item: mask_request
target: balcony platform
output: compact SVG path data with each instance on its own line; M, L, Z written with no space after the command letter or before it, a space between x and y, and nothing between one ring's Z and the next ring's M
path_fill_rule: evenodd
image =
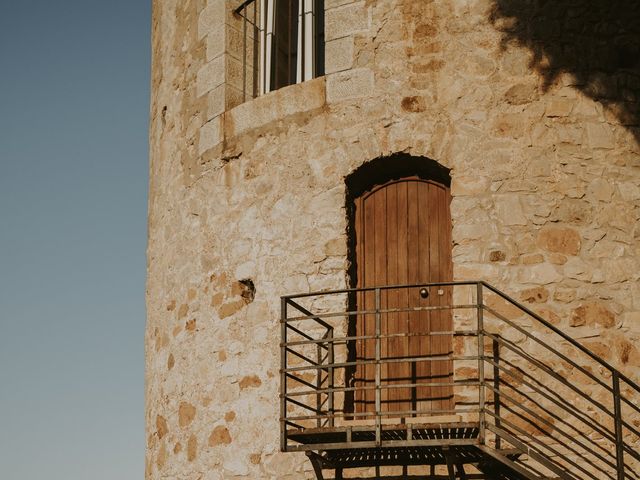
M391 449L401 447L406 447L427 449L424 454L432 454L426 451L438 447L467 446L478 444L479 424L470 422L460 422L438 423L429 422L421 423L402 423L390 424L386 422L380 426L380 439L376 442L376 427L375 423L354 422L354 425L345 425L330 427L295 429L287 429L287 438L299 444L290 446L290 450L340 450L345 452L350 449Z

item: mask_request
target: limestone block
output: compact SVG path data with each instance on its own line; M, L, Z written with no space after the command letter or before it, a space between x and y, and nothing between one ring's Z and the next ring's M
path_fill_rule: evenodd
M221 143L223 139L222 120L222 116L215 117L200 128L200 133L198 143L198 151L200 155L210 149Z
M354 44L353 37L349 36L326 42L325 47L325 73L329 74L349 69L353 66L354 52Z
M490 182L489 178L479 175L453 175L451 189L452 196L475 195L486 193L489 191Z
M537 99L539 96L537 89L537 84L533 83L522 83L514 85L505 93L505 99L509 104L516 105L521 105L529 103Z
M495 198L496 211L497 219L504 225L525 225L528 223L522 207L520 196L515 194L509 194L507 195L500 195Z
M571 112L575 104L575 100L566 98L553 98L547 106L545 114L549 117L565 117L571 114Z
M218 86L212 90L207 94L207 120L209 120L224 113L227 108L226 95L228 90L227 86L223 84Z
M339 7L325 10L325 38L328 41L354 34L368 29L369 21L368 9L365 1L348 4Z
M207 5L200 13L198 20L198 37L201 38L224 25L226 9L225 0L208 0Z
M581 245L581 240L579 234L574 229L561 227L545 227L538 233L537 245L541 248L550 252L572 255L576 255L579 253Z
M615 142L612 129L610 125L603 123L589 123L586 127L589 144L593 148L604 148L609 149L614 148Z
M201 96L217 87L225 82L225 55L216 58L210 62L206 63L198 72L196 80L196 92L197 96Z
M208 62L225 53L225 26L221 24L216 26L206 35L206 58L207 62Z
M531 283L541 285L546 285L560 281L562 277L553 265L546 263L545 263L522 267L519 269L517 280L523 283Z
M354 3L359 0L325 0L325 9L329 9L348 4L353 3Z
M261 127L290 115L306 112L320 108L325 104L325 78L321 77L316 79L286 87L244 103L227 112L225 119L225 128L228 128L228 138L253 129Z
M637 183L631 182L621 182L618 186L618 188L622 197L624 201L636 201L640 199L640 187Z
M373 73L370 69L362 68L334 74L327 76L326 87L326 95L327 103L331 103L370 96L373 92L374 88L374 77Z
M530 303L545 303L549 297L549 293L547 289L543 287L534 287L536 288L526 289L520 292L520 299L525 302Z
M606 202L610 201L613 194L614 188L612 184L607 180L603 178L595 178L589 185L587 191L590 197L594 198L600 201Z
M591 300L584 303L572 311L570 319L570 325L574 327L579 326L593 326L598 325L609 328L615 325L616 319L615 315L600 302L595 300Z

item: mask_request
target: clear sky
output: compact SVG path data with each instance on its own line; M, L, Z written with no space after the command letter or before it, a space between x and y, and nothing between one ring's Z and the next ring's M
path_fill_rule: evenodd
M123 480L144 478L144 361L143 354L147 173L147 135L149 92L150 34L150 0L0 0L0 477L4 480Z

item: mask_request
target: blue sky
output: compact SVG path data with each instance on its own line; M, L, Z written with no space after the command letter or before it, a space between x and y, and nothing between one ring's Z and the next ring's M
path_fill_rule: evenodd
M150 0L0 0L0 477L4 480L141 479L144 467L144 360L143 355L147 172L148 161L147 140L150 46Z

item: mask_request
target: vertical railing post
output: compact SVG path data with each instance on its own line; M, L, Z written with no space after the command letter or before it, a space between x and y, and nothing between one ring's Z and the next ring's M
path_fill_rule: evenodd
M243 102L247 101L246 100L246 89L247 67L247 16L247 7L242 11L243 25L243 66L242 70L243 86L242 90L243 98Z
M281 398L280 405L280 427L281 431L280 440L280 448L282 452L287 451L286 424L285 422L286 416L286 402L287 388L286 381L287 355L286 351L287 337L287 299L283 297L281 299L281 377L280 394Z
M494 398L495 425L499 428L501 424L500 417L501 412L500 395L500 373L499 369L500 353L500 346L498 340L494 338L493 343L493 376ZM501 448L501 436L496 436L495 445L497 450Z
M329 392L328 401L329 423L329 427L334 427L334 380L334 368L333 366L335 362L334 349L334 330L335 329L331 328L328 333L328 384Z
M484 365L484 332L483 309L483 297L482 282L477 282L477 331L478 353L479 400L479 440L480 444L484 444L485 440L485 388Z
M620 396L620 383L619 372L616 370L612 370L612 378L614 410L615 435L616 447L617 480L624 480L625 475L623 439L621 401Z
M376 435L376 445L381 445L381 387L381 366L380 362L381 356L381 344L380 340L381 330L381 315L380 311L381 307L380 296L380 289L376 287L375 292L375 413Z
M253 5L254 6L253 23L253 39L252 68L252 98L256 98L258 95L258 79L259 57L259 32L258 21L259 23L258 14L258 0L256 0Z
M316 346L317 361L316 378L316 413L317 417L316 422L318 428L322 427L322 395L320 391L322 388L323 365L322 358L322 343L317 343Z

